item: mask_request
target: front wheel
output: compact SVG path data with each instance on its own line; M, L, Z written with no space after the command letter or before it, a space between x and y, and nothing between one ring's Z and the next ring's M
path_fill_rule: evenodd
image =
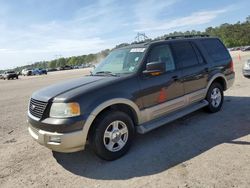
M210 87L207 94L206 99L209 103L207 107L207 111L213 113L220 111L221 108L224 100L224 96L223 91L221 84L217 83L213 83Z
M118 111L110 111L100 115L94 125L94 129L92 131L89 139L91 147L97 155L103 159L108 160L114 160L119 158L125 154L129 149L134 137L134 126L133 122L129 116L125 113Z

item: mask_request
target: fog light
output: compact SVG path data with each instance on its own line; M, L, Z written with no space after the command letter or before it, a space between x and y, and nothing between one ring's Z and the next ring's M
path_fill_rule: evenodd
M49 142L61 143L61 139L60 136L50 136L49 138Z

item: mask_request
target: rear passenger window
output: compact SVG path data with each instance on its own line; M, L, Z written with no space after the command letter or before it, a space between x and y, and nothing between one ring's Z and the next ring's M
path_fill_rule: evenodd
M201 40L201 42L207 51L208 53L214 61L219 61L227 59L231 58L230 57L230 56L225 47L220 40L216 39L205 39Z
M172 48L175 55L175 59L179 67L184 68L194 66L199 64L196 54L190 42L176 42L172 44Z
M156 62L156 61L160 62L164 62L166 65L166 71L171 71L175 70L175 64L172 55L169 45L159 45L161 46L156 46L150 51L149 56L147 62Z

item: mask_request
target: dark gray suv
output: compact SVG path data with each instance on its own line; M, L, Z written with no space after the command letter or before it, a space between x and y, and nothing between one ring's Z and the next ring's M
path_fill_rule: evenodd
M28 111L29 133L39 143L55 151L62 152L72 152L83 150L87 141L98 156L106 160L113 160L119 158L127 152L132 142L136 132L143 134L199 109L206 108L208 112L217 112L221 109L223 102L223 92L233 85L235 74L233 68L232 58L223 44L218 38L200 35L196 36L169 37L164 40L133 45L113 50L102 63L97 66L91 75L50 86L34 93L31 98Z

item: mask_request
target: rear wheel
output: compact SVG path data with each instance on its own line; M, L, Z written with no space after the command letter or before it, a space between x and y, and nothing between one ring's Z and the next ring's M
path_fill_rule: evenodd
M209 103L209 105L207 107L208 112L214 113L220 111L221 108L223 103L224 98L223 89L221 85L222 84L220 84L216 82L212 84L209 89L207 94L206 99Z
M125 154L129 149L134 137L134 127L133 122L129 116L125 113L118 111L109 111L101 115L96 121L94 125L94 129L91 131L89 139L90 145L96 154L103 159L108 160L114 160L119 158Z

